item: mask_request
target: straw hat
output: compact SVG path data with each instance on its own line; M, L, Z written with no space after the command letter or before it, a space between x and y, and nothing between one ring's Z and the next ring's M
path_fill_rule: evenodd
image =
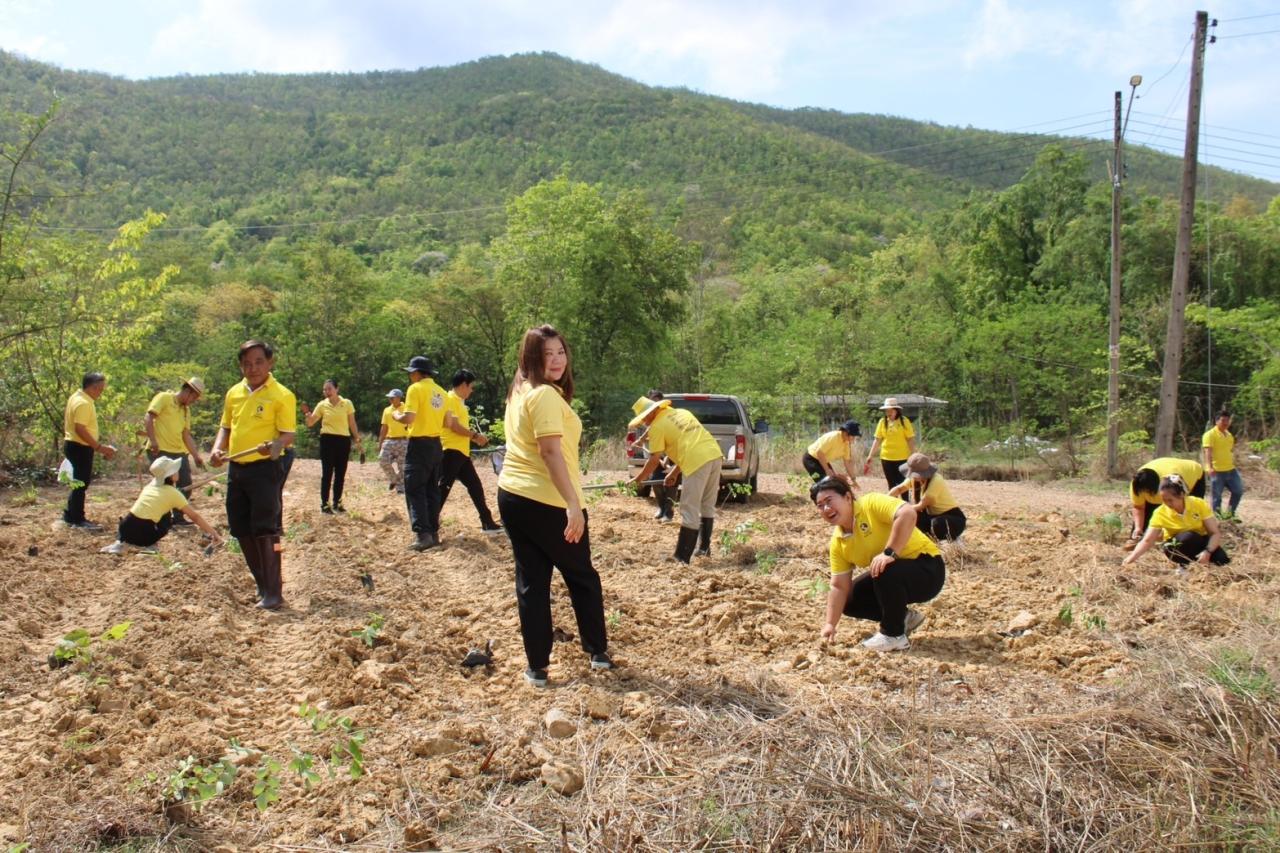
M896 397L886 397L883 403L879 408L881 410L897 409L901 411L902 407Z
M922 453L913 453L908 458L899 468L900 472L905 476L915 479L930 479L936 475L938 470L937 466L932 463L928 456Z
M659 409L668 408L672 405L669 400L652 400L647 397L641 397L633 404L632 409L636 416L628 423L628 428L633 428L639 425L646 420L651 413Z
M202 380L197 377L191 377L183 384L197 392L198 395L203 396L205 392L205 386Z

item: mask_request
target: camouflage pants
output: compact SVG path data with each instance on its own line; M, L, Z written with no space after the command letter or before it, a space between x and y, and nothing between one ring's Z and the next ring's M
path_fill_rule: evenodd
M386 439L383 443L378 459L380 465L390 484L402 492L404 484L404 467L408 444L408 439Z

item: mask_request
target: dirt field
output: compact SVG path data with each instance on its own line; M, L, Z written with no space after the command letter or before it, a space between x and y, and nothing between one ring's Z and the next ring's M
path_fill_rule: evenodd
M548 691L526 686L506 538L485 536L460 486L445 509L446 548L412 556L403 500L387 492L376 465L352 466L345 517L319 513L317 461L301 461L293 470L286 501L285 610L271 615L252 608L252 582L240 556L224 551L203 560L194 531L161 542L162 556L98 554L113 537L66 530L57 523L61 489L0 493L0 841L34 849L476 849L1092 849L1280 843L1276 710L1280 504L1249 495L1227 541L1233 564L1179 576L1156 554L1124 572L1104 514L1123 510L1120 495L1027 484L959 482L952 487L971 518L965 553L948 552L948 581L907 653L874 656L857 645L874 627L845 620L833 646L819 646L829 530L789 478L770 474L750 504L725 506L716 531L741 534L689 568L668 561L676 530L653 522L650 501L605 495L588 508L593 549L604 587L616 673L592 673L576 644L557 643ZM241 769L230 786L201 809L161 809L162 783L188 755L207 767L223 757ZM125 637L91 643L92 659L52 671L45 661L61 637L79 627L95 636L128 619ZM94 483L89 516L113 523L137 494L135 479ZM260 813L254 806L254 773L270 759L266 781L279 780L279 800ZM363 775L353 780L340 716L363 733ZM458 666L466 651L493 640L494 667L468 672ZM312 755L319 777L308 789L288 764L299 754ZM557 580L556 623L573 635L572 612ZM375 612L386 620L372 647L355 637ZM221 524L221 495L199 493L196 505ZM544 715L564 711L566 737L553 737ZM565 796L542 782L582 781L583 789ZM324 766L336 746L342 759L333 779ZM321 709L315 726L298 711L303 703Z

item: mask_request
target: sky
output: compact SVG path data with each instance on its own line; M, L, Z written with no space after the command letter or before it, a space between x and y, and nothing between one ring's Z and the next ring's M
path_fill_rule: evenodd
M525 0L310 0L0 0L0 48L66 68L99 71L134 79L182 74L388 70L448 66L487 56L547 50L653 85L678 87L783 107L814 107L902 116L946 125L1110 137L1114 91L1123 90L1128 105L1130 76L1143 75L1125 138L1181 156L1195 15L1202 0L1079 0L1070 3L1005 0L794 0ZM1206 53L1201 161L1280 182L1280 0L1229 0L1206 10L1219 22Z

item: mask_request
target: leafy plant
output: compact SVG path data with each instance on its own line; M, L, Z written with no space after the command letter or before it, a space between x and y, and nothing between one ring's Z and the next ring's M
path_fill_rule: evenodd
M1060 608L1057 618L1060 623L1068 626L1072 624L1074 620L1074 609L1072 601L1067 601Z
M85 483L73 477L70 473L65 470L59 470L58 475L58 482L72 490L81 489L85 487Z
M86 630L77 628L66 634L58 642L50 658L51 666L58 667L78 663L87 667L92 664L94 639ZM123 638L131 627L131 621L125 621L112 626L97 638L96 643L101 644L116 641Z
M354 728L349 719L344 718L338 723L346 735L345 740L339 740L331 746L329 765L331 777L336 771L344 770L352 780L361 778L364 774L363 746L366 739L366 731Z
M300 777L305 790L310 790L311 786L320 782L322 777L314 769L314 765L317 760L316 756L310 753L301 751L297 747L290 745L294 756L287 766L289 770Z
M17 495L12 498L12 503L18 507L28 507L35 506L38 502L39 493L34 485L28 485Z
M806 585L806 595L811 600L816 599L818 596L825 595L830 591L830 581L825 577L818 577L810 580Z
M720 537L720 547L723 553L728 553L737 545L745 545L750 539L754 532L763 532L767 528L753 520L749 519L736 525L733 529L722 531Z
M778 554L771 552L759 552L756 556L756 572L762 575L766 575L770 574L780 558Z
M618 628L622 620L622 614L620 610L616 609L611 609L606 615L606 623L610 629L614 629Z
M373 648L385 624L385 619L381 614L375 613L368 613L369 621L362 629L351 632L351 636L361 639L369 648Z
M1097 630L1106 630L1106 618L1100 614L1092 613L1084 615L1083 622L1086 628Z
M238 766L225 758L207 766L198 763L194 756L188 756L180 762L175 770L163 779L161 793L166 801L187 803L197 811L202 810L210 801L224 793L234 781L238 773ZM149 778L154 779L154 773Z
M1228 648L1220 651L1210 668L1210 676L1220 685L1239 697L1257 700L1268 700L1275 696L1277 692L1275 684L1266 670L1256 665L1254 657L1243 650Z
M276 760L268 756L264 756L263 761L255 771L253 793L255 805L259 812L264 811L280 799L280 774L281 766Z

